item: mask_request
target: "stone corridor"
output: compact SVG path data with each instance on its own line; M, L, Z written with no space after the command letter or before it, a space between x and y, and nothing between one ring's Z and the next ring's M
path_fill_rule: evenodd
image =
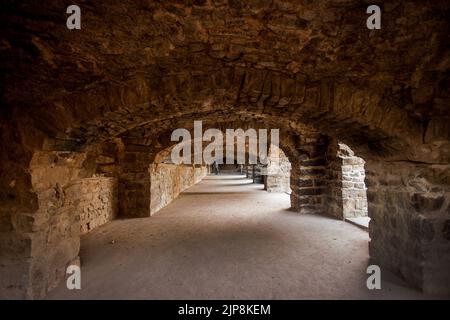
M85 289L79 293L91 297L265 297L369 297L362 287L368 258L386 274L390 272L427 295L450 295L450 43L450 1L380 0L382 29L367 29L368 2L357 0L297 1L175 0L153 1L120 0L80 1L81 29L67 29L67 0L37 1L7 0L0 11L0 289L0 299L39 299L70 296L59 288L64 284L68 269L82 261ZM265 184L266 192L237 180L202 180L210 171L213 161L203 153L213 141L220 148L228 130L243 132L240 140L235 134L229 143L231 151L247 157L260 154L261 148L250 151L253 139L248 132L268 130L271 139L278 136L278 146L285 156L276 175L263 175L266 163L241 162L254 180ZM190 137L193 153L186 151L188 162L178 163L171 155L182 143L172 135L180 130ZM370 219L367 233L342 221L362 216ZM395 287L380 294L396 297L415 293ZM228 155L214 152L214 159L228 159ZM282 197L269 191L289 192ZM264 155L275 168L276 160Z
M182 193L177 199L150 218L116 220L83 236L81 242L82 290L69 291L63 284L49 294L48 299L268 299L344 299L421 298L426 297L418 291L407 287L402 281L388 273L382 273L382 291L369 292L365 285L367 277L365 272L368 260L368 234L353 225L326 217L306 214L300 215L289 210L290 200L287 194L265 192L262 184L253 184L251 180L239 175L206 176L201 182Z

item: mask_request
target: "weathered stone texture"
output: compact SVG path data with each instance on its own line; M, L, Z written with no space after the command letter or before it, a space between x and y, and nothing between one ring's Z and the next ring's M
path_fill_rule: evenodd
M340 143L334 142L330 144L327 156L328 161L327 172L328 185L327 210L328 215L341 219L356 217L362 217L367 216L367 198L366 194L364 160L354 155L354 153L347 145Z
M234 164L229 164L223 163L225 164L219 164L219 171L220 173L229 174L235 174L240 172L240 165Z
M314 214L326 212L326 195L327 191L326 170L326 153L329 143L328 139L320 135L306 135L302 138L301 149L299 150L300 156L300 160L298 164L292 164L291 189L292 189L291 200L291 204L293 209L297 210L301 213L312 213Z
M31 187L37 198L35 211L15 212L11 218L11 222L8 233L2 231L0 238L1 265L8 277L1 277L0 285L7 290L0 290L6 297L29 298L35 298L42 297L65 278L65 271L67 266L77 262L80 244L80 234L92 229L110 219L109 214L114 212L116 205L116 199L114 178L105 178L99 177L92 179L84 178L91 175L95 170L87 153L44 151L34 153L30 165ZM26 268L21 268L19 263L23 258L31 262Z
M133 145L128 144L120 151L119 160L120 165L119 182L119 215L123 217L145 217L150 216L150 177L149 168L151 161L152 149L147 146Z
M150 212L151 215L155 213L168 204L179 195L182 191L199 182L204 177L207 175L207 170L206 166L200 166L200 167L159 163L158 163L150 165L150 169L151 190L150 195L151 199Z
M429 293L438 294L450 294L450 243L447 230L450 219L450 190L449 186L450 178L450 165L431 165L400 162L366 161L366 182L368 189L368 200L370 221L369 230L371 239L369 247L371 259L375 262L399 273L411 283Z
M265 168L265 173L266 173L264 181L265 185L265 190L269 192L274 192L291 193L290 185L291 165L288 159L285 154L280 148L275 148L277 149L273 155L269 150L269 156L268 160L269 162ZM274 161L273 157L277 157L279 159ZM272 145L270 150L275 147Z
M261 164L253 164L251 165L246 165L245 168L246 177L253 180L254 183L264 183L264 175L266 167Z
M20 223L16 225L30 240L30 246L27 256L31 261L28 273L26 297L42 297L65 277L65 271L67 266L77 259L80 246L80 220L78 208L82 192L78 182L84 170L83 166L86 161L86 154L80 153L54 152L39 152L34 155L30 165L33 189L38 198L38 210L30 214L27 224ZM21 219L16 221L25 221ZM20 218L19 214L16 219Z
M114 219L117 215L117 211L118 205L117 201L118 197L117 192L117 179L109 177L96 177L92 178L82 179L80 182L80 201L77 208L80 215L80 231L82 235Z
M367 216L367 202L366 189L364 181L365 177L364 164L364 160L358 157L352 156L354 157L347 157L343 158L342 175L342 184L343 212L344 217L362 217Z
M327 157L328 139L336 139L348 145L365 160L368 212L372 219L370 227L370 255L382 266L403 274L406 279L429 292L448 292L449 194L450 133L449 46L449 1L392 0L383 4L383 30L365 29L366 5L359 0L299 1L100 1L85 3L82 32L69 32L65 27L67 1L23 1L11 0L2 5L0 45L1 92L0 127L0 294L9 297L40 297L62 277L63 267L78 255L80 225L75 213L77 196L80 192L77 179L89 178L95 173L118 179L119 214L125 217L147 217L151 211L150 194L152 187L149 167L157 153L171 146L170 134L173 129L189 126L195 120L203 120L210 128L253 126L282 129L281 146L291 164L291 205L296 211L339 215L337 209L344 206L344 195L363 195L361 164L344 164L345 175ZM115 145L114 139L126 139L115 155L114 150L95 150L99 144L107 148ZM362 203L349 201L345 206L364 211ZM340 175L347 180L339 186Z

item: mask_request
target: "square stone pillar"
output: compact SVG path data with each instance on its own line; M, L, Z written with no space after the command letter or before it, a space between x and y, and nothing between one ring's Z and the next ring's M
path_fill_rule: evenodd
M365 177L364 160L354 155L353 151L347 146L341 143L333 142L330 146L328 151L327 158L328 164L327 168L328 172L327 177L328 181L327 212L328 215L339 219L367 216L367 206L366 189L364 181Z
M450 165L434 165L401 161L396 162L374 161L366 161L366 180L369 215L371 219L369 227L370 240L369 251L372 263L380 265L381 270L386 268L400 275L410 283L430 294L450 294Z
M149 146L129 144L125 144L120 152L119 157L120 170L119 177L119 215L123 217L133 218L134 217L150 217L150 195L151 183L149 170L151 161L151 150Z
M327 192L326 173L326 153L328 145L328 140L321 136L307 137L302 139L301 148L298 152L300 155L300 159L296 159L292 161L291 178L291 207L301 213L310 213L317 214L326 212L326 196Z
M23 180L18 180L18 175L10 181L8 190L11 197L8 207L0 206L1 227L0 232L0 298L14 298L27 299L42 298L65 278L67 265L79 263L80 234L79 215L78 207L80 191L78 181L84 175L86 154L73 152L40 151L34 153L27 171L28 176L23 175Z

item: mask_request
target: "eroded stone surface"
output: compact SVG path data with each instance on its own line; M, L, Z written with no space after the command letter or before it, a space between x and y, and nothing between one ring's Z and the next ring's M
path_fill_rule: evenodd
M150 203L150 215L155 213L168 204L180 194L180 193L198 182L207 175L207 170L206 166L197 167L193 166L188 166L168 164L158 163L160 164L153 164L149 167L150 172L151 188L149 196L151 197Z
M118 205L117 202L118 198L117 191L117 178L99 177L93 177L95 178L84 179L79 182L81 183L80 190L80 202L78 205L78 210L80 213L80 222L81 234L86 233L116 218Z

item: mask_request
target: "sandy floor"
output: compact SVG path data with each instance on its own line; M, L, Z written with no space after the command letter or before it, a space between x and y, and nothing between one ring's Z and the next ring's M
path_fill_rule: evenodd
M95 230L82 238L82 290L70 292L63 284L48 295L50 299L284 299L368 299L427 298L419 292L406 287L401 280L382 270L382 290L369 291L366 287L368 254L368 233L348 223L319 216L303 215L289 211L289 195L269 193L262 190L262 185L256 185L242 176L210 176L187 191L151 218L117 220Z

